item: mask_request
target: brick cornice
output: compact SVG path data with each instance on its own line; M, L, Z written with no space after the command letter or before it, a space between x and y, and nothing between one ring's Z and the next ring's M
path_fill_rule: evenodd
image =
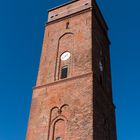
M88 7L88 8L74 13L68 15L57 19L46 23L46 26L50 25L54 23L59 22L66 19L76 16L82 14L86 12L92 11L92 7Z
M80 1L78 0L72 0L74 1L67 2L61 5L60 5L48 10L48 12L49 12L62 7L73 3L77 1Z

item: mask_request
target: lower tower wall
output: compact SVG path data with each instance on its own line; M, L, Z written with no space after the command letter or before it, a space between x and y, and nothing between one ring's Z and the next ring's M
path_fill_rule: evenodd
M58 137L62 138L62 140L92 140L93 138L93 90L92 92L93 86L92 73L89 73L75 78L71 78L64 80L59 81L45 86L39 87L34 89L32 100L31 110L28 130L27 135L27 139L25 140L57 140Z

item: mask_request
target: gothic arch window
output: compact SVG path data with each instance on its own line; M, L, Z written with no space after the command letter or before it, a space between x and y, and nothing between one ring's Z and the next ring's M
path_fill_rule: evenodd
M63 79L63 76L61 79L61 74L62 70L68 70L69 74L69 78L70 77L72 73L71 74L72 68L72 57L71 57L73 53L74 43L74 34L70 32L68 32L64 34L59 38L58 42L57 55L56 59L55 74L54 76L55 80ZM63 65L64 66L67 65L68 65L68 68L66 69L62 69ZM65 76L64 78L66 78Z
M69 105L68 104L64 104L62 105L58 107L59 106L54 106L50 111L49 127L48 132L48 139L46 140L66 140L67 138L67 133L66 135L67 129L67 120L66 115L68 115L69 107L68 109Z
M66 138L65 131L66 133L66 121L64 119L66 118L62 118L60 115L59 117L55 119L52 123L52 133L53 131L52 135L52 139L49 140L62 140Z

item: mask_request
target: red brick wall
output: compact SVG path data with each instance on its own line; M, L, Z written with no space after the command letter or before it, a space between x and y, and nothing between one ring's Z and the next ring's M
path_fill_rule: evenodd
M29 124L27 136L27 140L36 140L41 139L52 140L54 135L54 137L60 136L68 140L82 140L86 139L91 140L92 138L93 132L92 127L93 129L93 121L92 117L93 111L93 107L92 102L93 104L92 89L92 74L88 74L86 75L85 75L60 81L50 84L50 85L35 89L34 90L32 101L31 111ZM55 122L58 127L59 128L55 131L54 127ZM85 82L86 80L86 84L85 86ZM57 125L59 124L61 125L59 126ZM59 109L62 108L61 110Z
M72 1L68 4L64 4L66 5L55 8L54 9L49 11L48 21L51 21L64 17L75 13L88 8L91 7L91 0L74 0L76 1Z
M96 7L92 9L90 1L83 0L79 1L76 1L54 9L49 12L49 21L46 26L40 62L40 64L36 86L33 91L32 102L30 116L26 140L54 140L58 137L60 137L64 140L116 140L115 113L112 101L111 80L110 68L109 47L109 41L107 35L107 28L104 21ZM103 54L106 58L105 70L102 79L102 83L101 85L100 77L101 73L99 69L100 52L100 48L102 48ZM65 79L60 79L61 68L65 65L68 65L68 77ZM66 51L71 52L71 57L65 61L60 60L61 55ZM52 15L57 15L57 17L50 19ZM111 82L107 83L107 78ZM68 13L61 14L63 11ZM88 5L84 5L87 1Z
M93 111L93 131L94 131L93 135L93 139L96 140L115 140L117 139L116 135L116 131L115 112L115 107L112 100L112 88L111 79L110 60L110 52L109 48L110 42L107 35L108 28L107 27L104 20L102 18L99 9L97 11L97 7L94 8L93 17L93 26L92 24L93 30L93 73L94 71L93 80L93 97L94 95L93 106L94 110ZM100 71L99 66L99 61L100 61L103 60L102 62L103 66L103 71Z
M54 82L56 78L58 80L59 67L60 57L63 52L68 51L71 53L71 59L69 67L70 67L70 72L68 76L68 77L72 77L84 74L90 72L92 69L92 60L91 62L92 56L92 46L91 41L92 43L91 30L91 11L88 11L73 17L60 21L50 24L46 27L43 46L40 64L39 72L38 76L37 85L35 86L41 86L41 85L53 82ZM66 29L66 25L68 21L69 23L69 29Z
M93 133L93 121L92 117L93 111L92 80L92 48L91 25L91 18L92 20L91 10L89 9L88 11L84 11L76 16L69 17L57 22L49 23L46 27L44 38L42 53L40 62L40 66L38 76L36 87L33 93L29 124L28 129L27 136L27 140L35 140L42 139L51 140L55 139L60 136L65 140L92 139ZM61 67L67 63L69 68L68 78L61 81L59 74ZM60 64L60 58L61 54L66 51L71 52L71 58L67 61L62 61ZM67 22L69 22L69 27L70 28L66 29ZM86 85L84 84L86 80ZM62 106L62 110L60 109Z

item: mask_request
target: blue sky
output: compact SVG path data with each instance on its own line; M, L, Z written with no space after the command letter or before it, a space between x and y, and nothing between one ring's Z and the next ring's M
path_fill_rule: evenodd
M47 20L47 10L69 0L0 0L0 97L0 140L25 140L25 138L32 93L32 88L35 84L38 68L42 44L45 23ZM111 42L111 62L113 86L113 90L114 102L116 106L116 110L117 130L118 140L139 140L140 138L139 132L140 118L140 113L139 109L140 105L140 94L139 83L140 77L140 54L139 56L140 48L140 34L139 36L140 28L140 12L139 8L140 2L139 0L118 0L114 1L102 0L97 1L110 28L109 35Z

